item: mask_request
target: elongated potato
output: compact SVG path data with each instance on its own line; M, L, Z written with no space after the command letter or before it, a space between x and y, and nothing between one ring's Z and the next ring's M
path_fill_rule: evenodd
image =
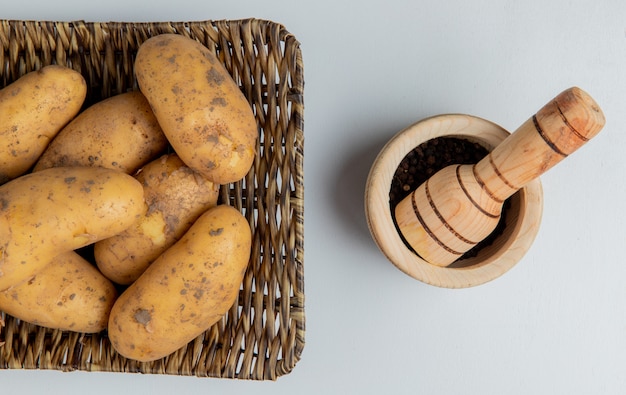
M47 265L54 257L64 252L77 249L121 232L133 224L145 210L142 186L134 177L121 172L103 168L53 168L25 175L0 186L0 291L5 290L31 278Z
M144 196L149 209L134 225L119 234L96 243L94 247L95 260L99 269L106 277L119 284L129 284L135 281L155 259L182 236L202 213L216 205L219 193L219 186L207 180L185 165L176 154L165 155L143 167L135 178L144 186Z
M167 141L146 99L141 92L135 91L116 95L94 104L79 114L57 134L35 165L33 172L52 167L85 166L96 166L119 170L131 174L163 152L167 145Z
M107 279L91 264L74 251L69 251L56 257L36 275L28 281L0 293L0 310L24 321L49 328L88 333L95 333L106 329L110 312L118 294L114 285Z
M140 89L148 100L163 130L175 151L188 166L202 174L210 181L221 184L237 181L244 177L251 168L255 155L258 132L254 115L248 102L235 82L213 53L197 41L178 34L162 34L150 38L141 45L136 56L135 71Z
M172 353L185 345L206 330L223 316L235 302L249 260L251 248L251 232L248 222L237 210L229 206L219 205L202 215L179 241L167 250L128 288L120 295L111 312L108 328L108 334L114 348L123 356L141 361L155 360Z
M49 143L60 130L80 111L86 96L86 83L81 74L65 66L51 65L26 74L0 91L0 185L27 172L38 159Z

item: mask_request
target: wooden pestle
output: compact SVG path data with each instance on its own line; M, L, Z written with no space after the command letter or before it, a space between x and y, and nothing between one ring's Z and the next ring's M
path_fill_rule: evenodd
M524 123L489 154L475 165L451 165L436 173L397 205L395 211L396 222L405 240L421 258L434 265L448 266L486 237L495 229L499 221L504 201L525 185L551 168L595 136L604 126L605 120L601 109L589 95L576 86L561 93Z

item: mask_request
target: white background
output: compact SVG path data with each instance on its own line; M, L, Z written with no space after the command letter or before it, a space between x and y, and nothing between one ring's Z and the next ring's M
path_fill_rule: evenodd
M306 347L294 371L273 383L147 375L42 371L0 371L1 393L124 394L231 394L626 394L626 204L626 4L623 0L381 1L344 2L320 0L307 2L270 0L256 1L146 0L136 1L32 0L11 2L0 7L1 19L116 21L183 21L256 17L281 23L301 41L305 71L305 229ZM558 92L576 84L596 98L608 118L606 127L594 140L542 177L544 192L544 216L535 242L523 260L501 278L481 286L460 291L428 286L403 274L383 257L368 234L363 211L363 189L369 168L382 144L399 130L424 117L449 112L466 113L489 119L512 131Z

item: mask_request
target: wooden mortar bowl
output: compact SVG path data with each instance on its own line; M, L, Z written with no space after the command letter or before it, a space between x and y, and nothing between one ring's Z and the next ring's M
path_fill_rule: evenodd
M481 249L475 257L461 259L446 267L440 267L429 263L418 256L405 243L395 225L389 201L389 193L394 175L403 158L416 147L429 140L440 137L449 137L463 139L480 144L490 151L508 136L509 132L494 123L473 116L457 114L449 114L436 116L422 120L410 126L393 137L382 149L371 167L365 190L365 211L369 230L377 246L394 265L408 275L427 284L448 288L464 288L483 284L502 275L513 267L526 253L534 240L539 228L543 206L543 195L540 179L534 179L510 198L511 205L506 214L504 231L494 240L492 244Z

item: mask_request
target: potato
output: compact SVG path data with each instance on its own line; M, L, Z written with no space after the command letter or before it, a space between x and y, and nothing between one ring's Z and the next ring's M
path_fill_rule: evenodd
M167 250L131 285L119 297L112 309L108 327L108 334L114 348L123 356L140 361L149 361L158 359L176 351L208 329L226 313L236 300L251 252L251 231L248 223L238 210L229 206L219 205L205 212L179 241Z
M235 82L213 53L200 43L182 35L174 34L161 34L146 40L138 50L134 66L139 87L149 102L163 130L174 150L187 165L215 183L222 184L237 181L244 177L252 166L256 151L256 141L258 134L255 118L250 105Z
M176 154L165 155L142 168L135 178L144 186L144 195L148 208L145 215L131 227L117 235L98 242L94 247L95 260L100 270L106 277L119 284L129 284L135 281L155 259L182 236L202 213L216 205L219 193L219 185L210 182L185 165Z
M147 163L163 153L167 145L167 141L145 97L137 90L116 95L94 104L82 112L60 131L44 152L34 167L34 171L52 167L87 166L96 166L119 170L131 174Z
M91 264L74 251L68 251L58 256L30 280L0 293L0 310L24 321L50 328L86 333L95 333L106 329L111 308L118 294L114 285L107 279Z
M80 110L86 97L86 83L81 74L65 66L51 65L26 74L0 91L0 185L25 173L32 167L53 138Z
M65 168L59 167L25 175L0 186L0 291L19 284L33 277L59 254L76 249L114 235L131 226L145 211L142 185L130 175L112 169L80 167Z

